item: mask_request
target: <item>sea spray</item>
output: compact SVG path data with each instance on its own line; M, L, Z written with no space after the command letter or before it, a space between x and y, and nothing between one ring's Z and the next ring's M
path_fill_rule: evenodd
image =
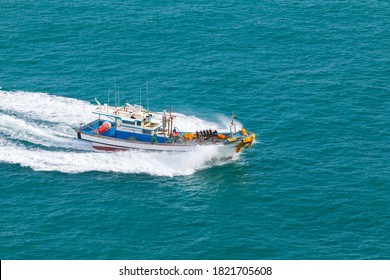
M51 95L44 93L18 91L14 92L2 91L0 89L0 110L9 113L18 114L18 117L23 118L35 119L35 120L61 123L65 123L70 126L75 126L82 122L87 122L93 119L93 116L90 111L97 107L85 101L75 99Z
M218 147L198 147L195 151L184 154L163 152L126 151L118 152L92 152L51 151L38 148L30 149L13 144L4 145L0 143L0 162L5 162L15 164L31 168L36 171L58 171L66 173L76 173L92 171L130 173L145 173L158 176L173 176L188 175L192 174L198 170L211 166L218 156Z

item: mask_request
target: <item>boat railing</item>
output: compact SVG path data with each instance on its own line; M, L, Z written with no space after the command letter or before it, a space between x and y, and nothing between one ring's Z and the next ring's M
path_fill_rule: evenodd
M95 132L98 130L95 128L91 126L94 125L94 124L99 122L99 120L95 120L95 121L88 124L80 123L80 130L87 128L88 128L93 131Z

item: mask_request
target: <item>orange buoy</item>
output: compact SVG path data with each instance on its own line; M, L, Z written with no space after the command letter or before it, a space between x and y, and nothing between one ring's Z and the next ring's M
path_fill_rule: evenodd
M221 140L224 140L226 138L224 134L218 134L217 138Z
M185 140L190 141L192 141L194 137L194 134L188 133L187 133L183 135L185 139Z

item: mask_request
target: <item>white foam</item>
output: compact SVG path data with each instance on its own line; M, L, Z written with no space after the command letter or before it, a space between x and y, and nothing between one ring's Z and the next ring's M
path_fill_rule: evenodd
M221 125L204 120L198 118L194 116L187 116L183 114L179 113L175 113L176 117L174 120L174 126L177 127L182 131L189 131L204 130L209 129L216 130L214 129L221 130L222 130Z
M19 91L15 92L0 91L0 162L12 163L31 168L38 171L58 171L68 173L76 173L92 171L130 173L145 173L160 176L172 176L189 175L201 169L215 164L215 160L221 156L219 148L215 146L198 147L195 152L185 153L146 152L138 151L112 152L98 152L92 151L89 143L77 139L74 129L81 122L85 123L95 119L91 112L96 106L81 100L45 94ZM182 131L188 131L206 129L221 129L220 124L212 123L193 116L188 116L181 114L178 114L176 125ZM34 145L22 145L21 140L32 144ZM33 144L38 144L45 147L39 147Z
M2 91L0 89L0 109L14 114L18 114L26 118L38 119L44 121L66 123L70 126L73 126L93 120L93 116L90 112L97 107L87 102L76 99L50 95L44 93L28 92L18 91L14 92Z
M193 152L182 154L130 151L109 153L103 152L79 152L49 151L41 149L25 149L27 148L11 145L0 146L0 162L6 162L32 168L37 171L58 171L66 173L76 173L92 171L128 173L145 173L160 176L169 176L190 175L200 169L210 166L213 158L217 155L218 151L215 147L199 147L199 149Z

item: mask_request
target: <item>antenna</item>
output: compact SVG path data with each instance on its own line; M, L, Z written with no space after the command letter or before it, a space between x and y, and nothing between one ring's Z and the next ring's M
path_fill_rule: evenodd
M147 101L147 108L149 112L149 104L148 89L148 82L146 79L146 87Z
M118 95L118 106L120 106L120 95L119 86L117 87Z
M172 107L170 107L169 117L168 128L168 132L170 136L172 136L173 126L173 122L172 111Z
M141 95L142 97L141 90L142 86L140 84L140 105L142 108L142 98Z
M166 112L166 108L164 108L162 119L163 126L164 138L164 144L166 141L166 129L167 121Z
M108 102L108 106L109 108L110 98L110 89L108 89L108 99L107 104Z
M114 77L114 85L115 99L115 106L119 106L116 104L118 104L117 95L117 88L116 81L116 77Z
M95 98L95 101L98 105L100 110L101 109L102 109L101 103L96 99L98 98Z
M234 129L234 133L238 133L236 131L236 126L234 121L234 117L235 117L234 113L232 111L232 115L231 117L232 121L230 127L230 133L232 138L233 136L233 127Z

